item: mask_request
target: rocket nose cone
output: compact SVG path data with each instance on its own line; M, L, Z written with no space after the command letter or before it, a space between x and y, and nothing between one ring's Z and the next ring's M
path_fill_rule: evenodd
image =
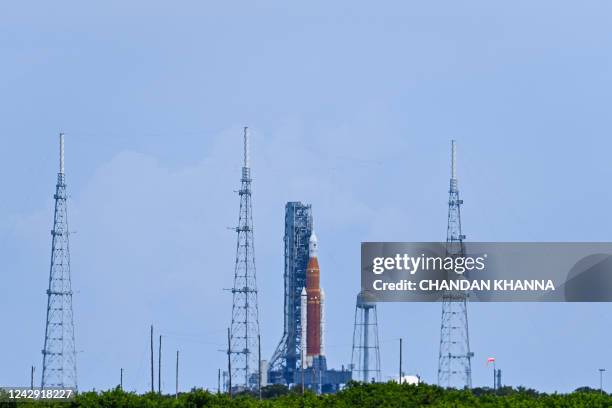
M318 248L318 241L316 235L313 231L310 237L309 242L309 254L311 258L317 256Z
M314 243L318 242L317 241L317 237L314 231L311 234L309 241L309 242Z
M301 293L302 295L306 295L306 289L307 288L303 287Z

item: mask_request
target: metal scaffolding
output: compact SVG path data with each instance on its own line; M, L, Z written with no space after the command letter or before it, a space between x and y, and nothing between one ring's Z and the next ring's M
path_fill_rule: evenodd
M282 337L270 361L268 380L272 383L279 383L290 384L294 382L296 369L301 366L301 344L302 334L301 291L305 287L306 275L306 269L309 258L309 240L312 233L312 218L311 205L307 205L300 202L288 202L285 207L284 266L284 328Z

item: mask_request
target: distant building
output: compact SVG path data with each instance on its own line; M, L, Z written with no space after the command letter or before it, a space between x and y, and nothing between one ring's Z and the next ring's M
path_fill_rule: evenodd
M416 385L420 384L421 381L419 376L417 375L406 375L401 377L401 383L404 384L409 384ZM394 382L398 382L398 378L394 378L393 380Z

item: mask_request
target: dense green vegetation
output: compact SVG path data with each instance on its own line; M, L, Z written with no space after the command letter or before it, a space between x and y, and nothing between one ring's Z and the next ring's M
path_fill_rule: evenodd
M255 395L243 394L235 396L232 400L226 395L219 395L198 389L181 394L177 397L152 394L138 395L117 389L100 393L86 392L79 394L73 402L36 402L4 403L3 407L39 407L128 408L229 407L330 407L346 408L369 407L381 408L386 407L442 407L446 408L481 407L544 407L548 408L569 407L595 408L604 407L612 407L612 395L601 394L596 390L581 388L570 394L544 394L530 389L505 387L495 393L488 389L478 388L470 391L448 390L429 385L399 385L394 383L376 384L363 384L353 383L337 394L318 396L307 392L303 397L298 390L290 390L282 386L274 386L264 387L263 392L264 399L260 401Z

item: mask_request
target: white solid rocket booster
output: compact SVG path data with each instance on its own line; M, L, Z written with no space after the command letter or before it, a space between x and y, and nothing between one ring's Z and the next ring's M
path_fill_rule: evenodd
M301 340L301 354L300 358L302 366L304 369L306 366L307 342L307 297L306 288L303 286L301 294L301 335L302 333Z

